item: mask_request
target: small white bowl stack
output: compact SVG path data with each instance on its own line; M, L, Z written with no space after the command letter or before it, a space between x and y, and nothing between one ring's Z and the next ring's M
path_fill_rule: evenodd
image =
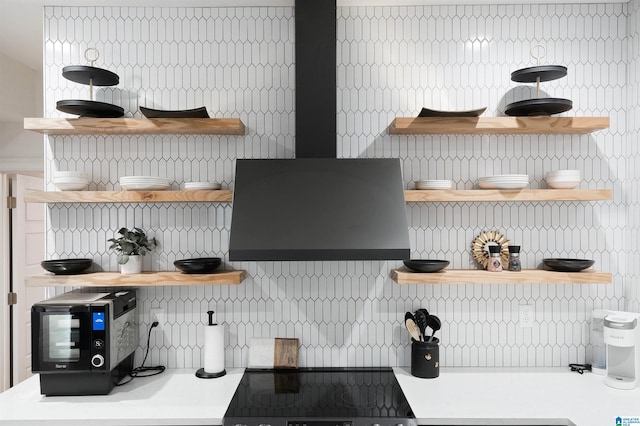
M452 188L453 184L451 180L422 180L418 181L415 181L415 188L418 190L447 190Z
M581 179L581 175L580 170L558 170L554 171L547 172L545 176L545 180L550 188L559 189L571 189L576 188L579 184Z
M169 188L169 183L168 179L152 176L123 176L119 178L120 186L125 190L165 190Z
M497 175L482 177L479 178L478 183L479 187L483 189L522 189L529 185L529 177L525 174L503 174L501 175Z
M87 174L83 172L73 171L53 171L52 182L60 191L76 191L85 190L90 182Z
M185 190L217 190L221 189L221 184L217 182L185 182L184 187Z

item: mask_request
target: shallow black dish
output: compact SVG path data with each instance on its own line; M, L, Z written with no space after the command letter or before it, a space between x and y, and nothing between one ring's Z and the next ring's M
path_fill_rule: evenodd
M87 100L61 100L56 102L56 109L66 113L78 115L82 117L109 118L113 118L122 117L124 114L124 109L119 106L102 102Z
M193 109L183 110L161 110L148 108L144 107L140 107L141 113L147 118L210 118L207 112L206 107L201 107Z
M82 258L77 259L69 259L47 260L41 262L42 268L57 275L70 275L82 273L92 265L93 261L92 259Z
M83 65L71 65L63 68L62 75L67 79L74 82L86 85L92 84L94 86L114 86L119 84L119 76L111 71L105 69Z
M221 262L221 258L217 257L208 257L206 258L198 258L178 260L174 262L175 267L182 271L184 273L191 274L210 273L220 266Z
M446 260L432 260L414 259L409 260L404 260L403 262L406 267L416 272L427 273L437 272L447 267L450 262Z
M588 268L592 266L595 262L594 260L580 259L558 258L543 258L543 264L548 268L555 271L566 272L578 272Z
M540 82L552 81L566 76L567 74L567 69L565 66L557 65L543 65L541 66L536 66L525 68L512 72L511 76L511 80L515 82L530 83L535 83L539 77Z
M548 116L568 111L572 109L572 101L570 100L558 98L535 98L537 99L532 99L514 102L506 106L505 113L510 116Z
M422 108L421 112L419 113L418 117L477 117L481 115L486 109L486 107L473 110L457 111L444 111L434 110L426 108Z

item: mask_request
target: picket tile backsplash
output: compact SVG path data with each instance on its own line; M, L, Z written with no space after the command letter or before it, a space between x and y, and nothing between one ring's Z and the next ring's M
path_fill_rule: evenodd
M299 337L302 366L352 366L409 365L409 336L403 326L404 311L425 307L443 319L441 359L444 366L558 366L590 359L588 322L592 308L638 309L638 227L638 152L634 145L640 131L638 85L638 0L629 3L611 4L339 7L337 11L337 145L339 157L400 157L407 189L418 179L452 179L456 189L472 189L479 176L501 173L528 173L532 188L544 188L544 172L556 168L578 168L583 172L582 188L612 188L615 198L608 202L446 203L409 203L407 209L413 258L448 258L453 269L475 267L470 256L470 241L484 230L499 230L523 250L523 267L536 268L544 257L564 256L596 259L596 267L613 273L613 285L396 285L388 276L397 261L283 262L229 262L227 256L231 207L227 204L52 204L48 206L47 253L49 257L91 257L103 270L117 271L117 263L106 242L123 226L144 228L161 242L158 250L144 259L145 270L173 270L174 259L221 255L227 268L246 269L248 278L239 286L153 287L140 289L142 335L146 335L151 307L163 307L168 314L165 330L152 333L150 362L173 368L200 368L205 312L212 308L229 328L226 366L246 366L249 342L254 337ZM248 128L245 136L46 136L46 181L49 190L53 170L83 170L91 176L90 190L119 190L118 177L133 174L165 176L176 191L187 181L215 180L233 190L236 158L293 158L295 136L294 11L292 7L143 8L139 7L45 7L45 117L63 117L54 104L61 99L89 99L88 88L61 78L62 66L85 63L84 49L95 46L101 54L96 64L120 75L120 85L95 89L95 99L123 106L126 116L141 117L139 107L182 109L206 106L212 117L240 117ZM386 128L396 116L414 116L423 108L461 110L487 106L486 116L500 115L506 103L533 96L532 86L510 82L511 71L536 64L529 51L539 43L547 48L542 63L567 65L568 77L541 85L547 95L572 99L574 107L566 116L611 116L611 128L588 135L391 136ZM519 328L518 308L522 304L534 304L536 327Z

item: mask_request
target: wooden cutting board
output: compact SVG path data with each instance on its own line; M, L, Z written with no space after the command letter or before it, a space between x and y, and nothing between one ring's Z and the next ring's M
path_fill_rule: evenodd
M298 368L299 342L297 338L258 338L250 340L248 368Z
M298 368L298 360L299 342L297 338L275 338L274 357L274 368Z

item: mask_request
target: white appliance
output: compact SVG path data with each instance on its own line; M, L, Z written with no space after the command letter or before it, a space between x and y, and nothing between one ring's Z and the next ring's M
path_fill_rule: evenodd
M605 317L604 324L604 341L606 345L607 353L606 375L604 381L609 386L620 389L633 389L637 386L640 373L640 314L627 312L616 312Z

